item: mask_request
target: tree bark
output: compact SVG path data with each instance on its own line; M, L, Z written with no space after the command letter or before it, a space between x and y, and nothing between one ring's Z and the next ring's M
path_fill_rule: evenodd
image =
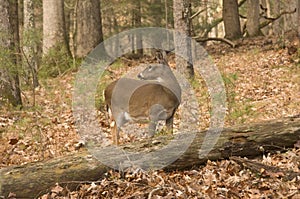
M272 0L268 0L268 1L270 5L270 9L268 17L274 18L274 16L276 16L280 14L282 8L281 1L275 1L269 2ZM283 18L279 18L279 19L273 22L272 24L272 28L273 32L270 34L273 34L277 36L282 36L283 32Z
M119 54L119 50L120 44L119 39L119 35L116 35L115 43L113 44L113 48L114 48L113 52L117 55ZM113 21L114 33L117 34L119 33L119 26L117 18L115 15L116 14L113 14L114 18L113 16ZM115 13L113 10L112 13Z
M25 70L29 72L28 77L30 73L32 77L33 86L38 88L39 84L37 74L38 67L37 48L37 34L35 26L34 5L34 1L32 0L24 0L23 5L24 6L23 11L24 20L23 35L23 42L24 60L23 64L25 65Z
M239 126L224 129L212 151L205 157L200 157L199 152L206 132L198 132L193 142L182 156L174 162L167 166L164 170L175 170L191 168L206 163L207 160L213 160L226 159L232 156L253 157L274 151L283 151L292 146L300 139L300 116L291 118L286 118L255 124ZM63 157L59 157L45 162L31 163L27 165L4 168L0 170L0 196L6 196L11 192L23 197L35 197L45 192L56 183L63 185L67 184L70 189L74 188L79 184L73 181L95 181L101 178L102 175L110 169L93 158L85 151L72 154ZM137 151L144 150L155 150L160 146L164 146L168 143L170 138L166 136L161 136L138 143L128 144L120 147L124 150ZM119 161L120 157L111 155L111 148L108 146L106 155L113 161ZM144 161L142 156L139 163ZM135 165L134 161L131 165Z
M47 55L50 49L56 48L63 49L69 51L66 32L64 13L64 0L43 0L43 55Z
M248 0L247 15L247 30L248 36L253 37L261 35L261 34L259 26L260 25L259 22L260 12L259 14L260 9L259 4L259 0Z
M142 22L141 5L141 1L139 0L135 0L133 3L133 27L136 28L142 27ZM136 44L136 51L139 57L143 55L143 50L142 35L141 33L137 33L135 36Z
M194 69L192 63L192 55L191 48L192 48L190 40L185 38L179 35L183 34L191 38L191 4L190 0L173 0L173 7L174 27L176 31L175 30L174 40L175 52L176 56L175 58L176 66L180 73L184 74L189 79L194 77ZM185 60L177 55L181 55L187 58L189 60Z
M298 11L298 37L300 41L300 0L298 0L297 13Z
M75 46L76 44L75 51L75 56L79 58L85 57L88 53L92 51L95 47L103 41L102 24L101 14L100 9L100 0L82 0L78 1L76 25Z
M298 17L296 11L297 11L298 1L297 0L293 1L279 1L283 3L283 6L284 10L289 11L289 12L293 10L295 11L295 14L289 15L284 15L283 18L283 23L284 33L291 31L297 31L298 27Z
M1 97L6 98L13 106L17 106L22 105L21 93L19 84L18 65L20 62L19 36L18 13L18 2L14 1L0 0L0 36L0 48L1 60L0 73L0 101Z
M225 38L232 39L237 39L242 37L241 30L240 21L239 17L238 4L237 0L223 0L223 12L222 12L224 24L225 32Z

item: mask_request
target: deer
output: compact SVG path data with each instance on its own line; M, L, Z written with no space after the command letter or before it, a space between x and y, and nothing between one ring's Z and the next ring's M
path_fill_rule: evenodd
M120 128L125 124L130 121L142 123L148 122L148 135L152 138L155 134L156 128L158 121L164 120L166 123L166 130L169 132L173 132L173 125L174 115L181 101L181 89L179 84L168 64L150 64L141 72L137 76L138 79L125 78L121 78L114 81L107 86L104 91L105 103L107 106L111 116L112 138L114 144L119 146L119 136Z

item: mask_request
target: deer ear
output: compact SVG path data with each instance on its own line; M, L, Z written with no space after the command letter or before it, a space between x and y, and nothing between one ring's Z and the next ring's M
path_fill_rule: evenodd
M159 64L161 64L168 65L167 58L167 56L166 51L162 50L156 50L155 56Z
M153 66L151 65L148 66L148 71L151 71L153 68Z

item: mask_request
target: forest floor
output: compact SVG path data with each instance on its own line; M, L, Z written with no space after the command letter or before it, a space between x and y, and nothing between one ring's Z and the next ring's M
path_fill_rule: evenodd
M112 171L96 182L88 182L80 184L77 191L70 191L66 188L54 184L52 190L40 198L289 198L293 199L300 198L300 179L295 179L288 181L283 180L283 174L263 175L265 171L255 173L243 168L233 160L223 160L214 162L208 161L205 166L183 171L166 172L160 171L129 173L122 175L118 172ZM206 48L213 61L219 69L226 85L228 107L224 126L258 122L285 117L300 115L300 53L289 55L286 48L281 48L276 39L256 38L258 39L240 41L240 45L236 48L231 48L223 44L208 45ZM0 168L32 162L41 161L71 153L77 151L80 138L77 133L72 113L72 98L73 86L76 73L70 72L56 78L41 80L41 86L33 91L29 89L22 92L24 107L20 110L5 106L0 106ZM258 162L296 172L300 172L300 141L293 148L283 153L267 154L257 159ZM209 123L209 95L204 91L203 80L199 80L200 84L194 88L199 101L200 107L201 129L206 129ZM99 121L106 130L105 141L110 144L109 127L102 109L99 113ZM119 61L124 65L132 67L138 64L137 60L126 60ZM109 73L112 78L119 76L121 71ZM134 139L124 134L123 143ZM111 81L110 76L106 81ZM149 62L146 58L143 62Z

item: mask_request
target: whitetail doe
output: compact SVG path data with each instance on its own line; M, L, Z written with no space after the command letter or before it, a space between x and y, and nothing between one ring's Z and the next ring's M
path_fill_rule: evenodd
M167 131L173 131L173 120L174 114L181 101L181 88L169 66L164 64L152 64L145 68L142 72L137 75L139 79L121 78L113 82L106 87L104 94L106 104L111 112L113 122L112 129L112 136L114 144L119 145L119 132L121 127L126 123L130 121L141 122L149 121L149 126L148 130L149 136L154 136L158 120L165 120Z

